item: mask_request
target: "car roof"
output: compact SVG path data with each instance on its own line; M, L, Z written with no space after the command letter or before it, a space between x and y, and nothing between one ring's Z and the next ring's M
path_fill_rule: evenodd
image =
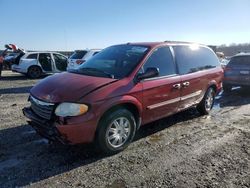
M195 45L202 46L206 47L206 45L195 43L191 42L175 41L165 41L163 42L144 42L126 43L126 44L130 45L134 45L147 46L153 48L158 46L167 45Z
M29 56L27 55L36 54L47 53L52 54L50 53L54 54L58 54L61 55L65 57L67 57L67 56L63 54L58 52L44 51L33 51L31 52L27 52L25 53L25 57Z
M52 52L46 51L28 51L25 53L50 53Z
M239 53L233 56L233 57L246 56L250 56L250 52L244 53L246 52L242 52L240 53Z
M82 50L75 50L75 52L88 51L86 52L91 51L101 51L103 49L86 49Z
M43 53L50 53L63 55L63 54L59 52L47 51L31 51L33 52L29 51L31 52L26 52L26 54L36 54L40 53L38 54Z

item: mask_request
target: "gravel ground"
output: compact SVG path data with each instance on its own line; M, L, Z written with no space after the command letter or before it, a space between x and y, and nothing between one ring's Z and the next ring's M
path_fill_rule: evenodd
M72 147L50 144L35 133L31 127L27 125L26 120L21 111L23 107L28 106L27 98L29 90L38 80L30 80L21 75L4 71L3 78L0 83L0 187L18 187L22 186L37 187L156 187L250 187L250 91L236 88L229 94L223 94L217 97L215 108L209 116L199 116L194 108L142 127L137 134L135 140L125 151L113 156L105 156L94 150L92 145L76 146Z

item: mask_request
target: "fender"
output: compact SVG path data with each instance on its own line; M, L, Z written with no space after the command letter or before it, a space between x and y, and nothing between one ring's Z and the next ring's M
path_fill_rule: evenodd
M120 96L112 98L106 101L107 100L104 100L104 104L103 102L101 106L98 111L97 113L96 111L96 117L98 117L97 123L98 122L99 122L101 118L104 114L106 112L113 107L124 104L132 104L137 108L139 115L139 117L142 117L142 108L143 110L142 103L135 97L130 95L126 95L124 96Z
M212 86L215 86L216 90L217 95L221 90L222 88L222 83L221 85L222 82L219 83L215 80L211 80L208 84L207 89Z

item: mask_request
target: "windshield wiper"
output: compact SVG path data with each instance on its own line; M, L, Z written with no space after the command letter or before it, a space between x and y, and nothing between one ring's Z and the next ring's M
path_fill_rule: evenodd
M109 77L110 78L114 79L114 75L107 72L106 71L95 68L91 68L85 67L87 68L79 68L78 71L82 72L83 71L84 72L85 71L89 73L90 72L94 72L101 73Z

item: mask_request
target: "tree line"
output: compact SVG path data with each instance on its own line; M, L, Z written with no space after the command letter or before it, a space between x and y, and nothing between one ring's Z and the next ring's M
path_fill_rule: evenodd
M218 52L222 52L226 55L224 56L232 56L238 53L243 52L250 52L250 43L237 44L233 43L234 44L231 44L227 46L228 45L223 45L217 46L217 47L216 51Z

